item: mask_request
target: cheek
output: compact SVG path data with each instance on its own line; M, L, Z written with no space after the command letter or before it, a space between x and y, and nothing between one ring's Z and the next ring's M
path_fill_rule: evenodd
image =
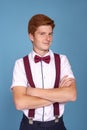
M50 41L51 43L53 39L53 38L51 36Z

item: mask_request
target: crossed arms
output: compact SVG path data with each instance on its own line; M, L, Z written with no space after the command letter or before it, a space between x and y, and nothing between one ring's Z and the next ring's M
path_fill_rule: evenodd
M59 85L59 88L46 89L34 88L30 87L18 86L14 86L13 89L13 97L16 108L16 109L20 110L27 109L37 108L50 105L56 102L60 102L61 103L65 102L74 101L76 100L77 93L76 92L76 84L75 79L71 78L68 78L68 76L65 76L61 81Z

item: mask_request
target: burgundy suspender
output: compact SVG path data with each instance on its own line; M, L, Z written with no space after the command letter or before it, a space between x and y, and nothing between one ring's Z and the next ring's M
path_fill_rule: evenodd
M26 74L28 81L31 87L35 87L35 85L33 81L31 70L29 60L28 55L24 57L23 56L23 60ZM56 78L55 81L54 88L58 88L59 84L60 76L60 59L59 55L54 53L55 61L56 74ZM55 116L59 115L59 103L55 103L53 104L54 108L54 114ZM35 109L29 109L29 113L28 116L30 117L34 117L35 111Z
M56 76L55 81L54 88L58 88L59 87L60 75L60 59L59 55L54 53L55 59L55 64L56 72ZM54 115L57 116L59 115L59 103L58 102L53 104L54 108Z
M26 56L23 58L25 69L26 74L29 84L32 85L30 86L35 88L35 86L33 80L31 71L30 66L30 65L29 61L28 56Z
M24 57L23 56L24 65L27 78L28 82L29 83L31 87L35 87L33 80L31 71L30 67L29 58L28 60L28 55ZM34 117L35 111L35 109L29 109L28 116L29 117Z

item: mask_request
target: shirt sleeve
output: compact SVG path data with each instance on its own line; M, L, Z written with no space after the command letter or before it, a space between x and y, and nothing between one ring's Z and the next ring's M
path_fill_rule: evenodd
M65 76L67 75L72 78L75 78L73 72L69 61L67 57L68 56L62 55L60 55L61 59L61 70L60 79L61 79Z
M15 86L22 86L27 87L27 82L28 84L27 80L24 68L23 59L22 58L18 60L15 62L15 63L13 71L13 76L11 88L13 88Z

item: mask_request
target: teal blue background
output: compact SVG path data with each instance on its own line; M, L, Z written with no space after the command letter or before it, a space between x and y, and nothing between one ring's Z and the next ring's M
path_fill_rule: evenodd
M72 103L72 102L66 104L66 107L64 117L65 123L68 130L86 130L87 128L87 100L86 102L87 96L87 57L86 59L87 51L87 0L0 0L0 130L18 130L22 114L22 112L16 110L13 101L12 97L12 93L10 92L10 88L12 80L12 76L13 68L15 60L21 57L22 57L30 52L32 48L31 43L28 37L27 31L27 27L28 21L32 15L39 13L43 13L49 16L55 20L56 28L55 26L54 33L54 38L53 43L51 47L55 52L67 55L69 59L72 66L73 71L76 78L77 86L77 93L78 91L77 101Z

